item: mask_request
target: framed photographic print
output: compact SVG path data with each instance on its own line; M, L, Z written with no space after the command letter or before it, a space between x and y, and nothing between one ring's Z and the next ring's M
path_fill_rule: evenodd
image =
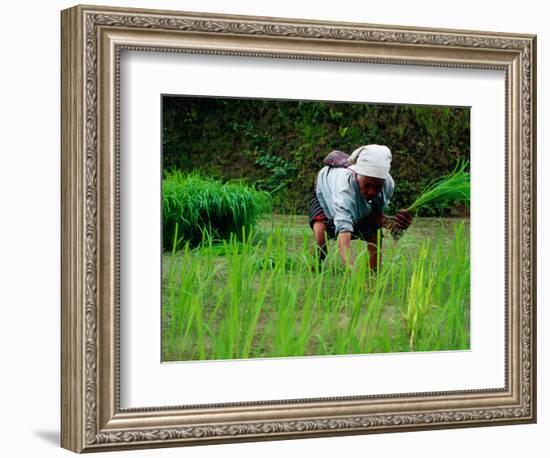
M536 36L527 35L100 7L78 6L62 11L62 447L80 452L535 422L536 418L536 213L536 104Z

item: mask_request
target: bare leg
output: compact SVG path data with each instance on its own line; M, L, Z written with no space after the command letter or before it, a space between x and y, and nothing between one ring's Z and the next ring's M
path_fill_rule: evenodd
M325 258L327 254L326 245L326 240L327 226L324 222L320 221L315 221L313 224L313 228L314 234L317 250L315 250L318 254L319 258L319 262L322 262Z
M377 238L376 234L368 239L367 240L367 246L369 254L369 268L373 271L377 271L378 263L382 264L382 255L381 251L382 245L382 238L380 238L380 252L378 249L377 242Z

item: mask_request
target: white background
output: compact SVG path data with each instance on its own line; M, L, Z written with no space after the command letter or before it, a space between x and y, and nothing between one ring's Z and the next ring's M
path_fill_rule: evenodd
M59 216L59 10L73 4L54 0L49 2L11 3L3 7L2 35L1 134L0 190L2 215L0 246L1 277L0 300L4 312L1 319L2 376L0 384L2 435L2 456L69 456L69 452L58 448L59 426ZM542 448L548 446L550 407L546 390L548 386L548 338L543 334L550 326L545 306L546 242L547 215L543 208L548 188L541 179L548 170L548 160L543 153L549 145L542 127L548 123L547 116L550 100L544 84L548 77L548 60L545 54L545 42L550 36L543 2L464 1L451 3L419 1L401 1L365 4L351 0L303 2L278 0L265 2L249 1L120 1L116 5L346 21L534 33L538 34L538 51L539 199L538 275L539 424L529 425L438 431L226 445L150 451L118 452L130 456L279 456L283 455L354 456L373 455L419 457L444 455L449 457L476 456L487 453L498 457L545 456Z
M122 55L121 64L121 407L176 405L417 392L446 391L504 387L504 225L494 223L504 221L504 72L497 71L306 61L131 52ZM402 353L390 355L353 355L333 357L279 358L159 364L160 333L160 218L150 218L160 214L160 94L175 94L184 92L189 94L338 100L395 103L420 103L471 107L472 225L471 351ZM487 186L487 176L492 176L491 186Z

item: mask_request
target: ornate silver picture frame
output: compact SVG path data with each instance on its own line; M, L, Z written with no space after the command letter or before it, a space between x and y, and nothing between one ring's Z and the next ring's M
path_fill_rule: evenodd
M266 440L525 423L536 422L536 36L529 35L404 27L86 6L78 6L62 11L62 151L62 269L61 338L62 384L61 447L77 452L86 452L260 440ZM341 397L310 398L180 406L176 405L126 409L121 407L120 358L120 219L120 161L120 54L125 50L258 57L493 70L505 72L505 188L505 272L504 387L472 390L351 396L342 391Z

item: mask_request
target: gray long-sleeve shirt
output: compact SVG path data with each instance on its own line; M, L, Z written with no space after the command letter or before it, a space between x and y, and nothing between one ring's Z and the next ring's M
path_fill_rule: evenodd
M392 177L388 176L383 185L381 192L369 202L362 197L353 171L349 169L324 166L318 173L316 183L316 193L320 204L326 216L334 221L336 234L343 232L352 232L356 222L372 213L379 213L388 206L394 191L394 182Z

